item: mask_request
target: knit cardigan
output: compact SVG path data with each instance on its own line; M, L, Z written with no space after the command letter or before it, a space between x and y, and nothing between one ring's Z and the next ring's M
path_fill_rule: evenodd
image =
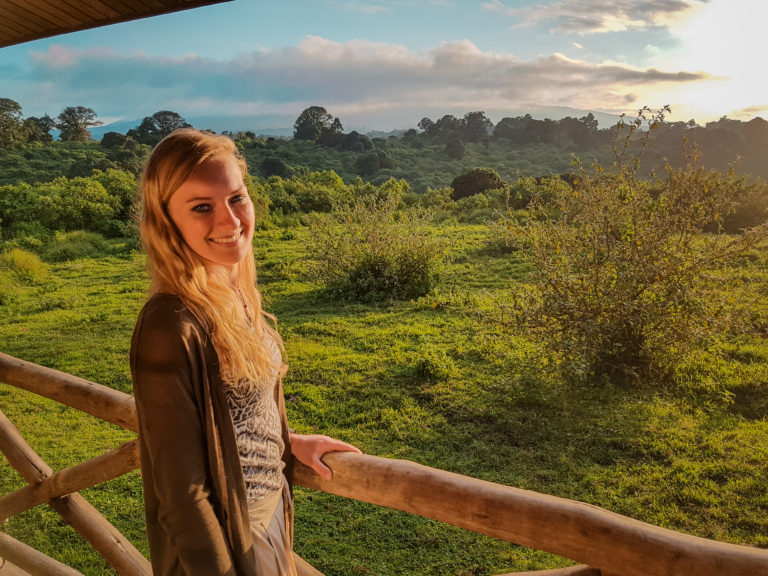
M154 576L258 576L251 560L252 542L243 474L236 445L236 438L220 374L218 358L209 333L176 294L155 294L145 305L138 318L131 344L130 360L139 426L139 438L146 521L153 572ZM276 378L274 393L281 419L286 475L291 473L291 452L281 378ZM285 507L287 529L292 537L293 523L292 505L289 501Z

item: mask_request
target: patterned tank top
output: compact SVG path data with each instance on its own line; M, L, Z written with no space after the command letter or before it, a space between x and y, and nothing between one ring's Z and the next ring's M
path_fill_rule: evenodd
M280 416L274 396L274 385L276 384L277 370L273 375L260 385L246 386L227 386L225 390L230 413L234 426L238 451L245 481L246 492L248 501L252 502L282 489L284 464L281 458L284 446ZM270 341L270 350L277 366L282 360L279 349L275 342Z

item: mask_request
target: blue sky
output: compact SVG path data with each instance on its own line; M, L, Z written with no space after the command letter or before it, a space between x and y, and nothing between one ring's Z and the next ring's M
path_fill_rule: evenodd
M478 0L280 0L237 0L226 3L57 37L0 49L0 95L20 102L25 116L59 113L67 105L91 106L103 121L138 119L167 108L190 118L228 115L265 118L277 123L296 117L307 105L322 105L346 125L378 128L414 127L420 118L485 110L493 121L544 106L565 106L579 109L631 114L642 106L672 105L673 119L707 121L726 115L743 120L768 113L768 83L759 65L768 6L764 0Z

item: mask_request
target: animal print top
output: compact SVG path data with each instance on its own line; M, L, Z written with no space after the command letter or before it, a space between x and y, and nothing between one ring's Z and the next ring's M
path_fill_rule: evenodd
M229 409L235 429L237 445L245 481L247 500L251 502L282 489L284 464L281 458L284 447L281 431L281 423L277 405L274 399L273 388L277 375L276 371L273 376L261 385L245 386L226 386L226 393ZM270 340L270 349L276 364L280 365L281 357L278 345Z

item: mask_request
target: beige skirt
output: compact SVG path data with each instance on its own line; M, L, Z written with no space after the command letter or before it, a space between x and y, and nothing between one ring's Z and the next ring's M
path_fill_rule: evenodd
M258 569L258 573L267 576L298 576L292 553L292 535L286 525L286 515L292 516L292 504L290 490L285 479L282 490L250 503L248 508L251 529L253 537L254 564Z

